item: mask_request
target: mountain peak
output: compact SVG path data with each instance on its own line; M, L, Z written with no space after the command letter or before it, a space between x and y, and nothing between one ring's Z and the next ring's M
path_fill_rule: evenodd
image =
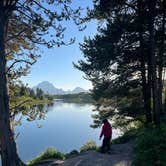
M64 94L65 92L61 89L55 88L53 84L47 81L42 81L42 82L38 84L38 85L33 88L36 89L38 88L41 89L44 93L53 95L56 94Z
M59 88L55 88L55 86L51 83L48 81L42 81L42 82L38 84L38 85L33 88L33 89L37 89L37 88L41 89L44 93L53 95L57 95L70 94L75 94L83 92L87 92L87 91L80 87L77 87L72 90L70 90L66 91L60 88L59 90Z
M74 88L72 92L75 93L87 92L87 91L80 87L75 87L77 88Z

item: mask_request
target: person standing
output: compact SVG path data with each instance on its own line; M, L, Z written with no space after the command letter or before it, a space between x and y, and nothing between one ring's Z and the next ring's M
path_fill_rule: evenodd
M100 138L100 141L103 136L104 136L102 144L101 151L103 153L105 153L105 151L109 151L110 149L110 142L112 138L112 127L110 123L109 123L107 119L104 119L102 122L103 124L100 136L99 140Z

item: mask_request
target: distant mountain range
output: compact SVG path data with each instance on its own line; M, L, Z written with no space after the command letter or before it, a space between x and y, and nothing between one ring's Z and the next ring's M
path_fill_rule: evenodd
M32 88L35 90L38 88L42 90L45 94L57 95L70 94L77 94L82 92L86 92L85 93L89 91L82 89L84 88L76 87L76 88L72 90L68 90L66 91L62 89L56 88L55 88L53 84L47 81L44 81L40 83L36 86Z

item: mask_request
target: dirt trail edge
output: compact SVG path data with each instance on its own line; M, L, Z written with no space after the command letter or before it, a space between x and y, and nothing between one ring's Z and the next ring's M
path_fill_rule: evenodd
M35 165L36 166L76 166L131 166L133 155L133 143L131 142L129 143L113 145L112 145L110 154L102 154L98 152L90 150L90 151L83 152L76 156L71 157L68 159L64 161L54 160L47 160Z

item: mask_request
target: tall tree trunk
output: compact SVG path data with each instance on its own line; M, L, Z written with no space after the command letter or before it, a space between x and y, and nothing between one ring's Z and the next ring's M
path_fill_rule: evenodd
M147 103L148 106L147 106L149 110L147 112L147 116L151 116L150 117L152 123L152 108L151 104L152 100L152 73L151 66L151 62L152 61L148 60L147 65L147 81L145 89L146 88ZM150 59L150 53L148 56L148 59ZM149 51L148 52L149 54Z
M144 105L145 110L146 120L147 123L151 123L152 122L152 118L151 103L151 87L150 89L151 85L151 81L150 77L148 77L148 81L146 81L146 73L145 66L144 62L141 62L141 66L142 70L141 68L142 72L141 70L142 80L142 89L143 93ZM149 71L148 76L150 73ZM149 83L146 83L147 82Z
M160 111L162 114L162 107L163 109L162 104L163 106L162 100L163 84L163 78L162 80L163 72L163 59L164 53L165 37L165 24L166 14L164 9L163 10L162 26L161 39L161 40L159 51L159 70L158 68L159 74L159 91L158 91L159 93L159 97Z
M5 16L5 14L2 2L0 2L0 134L1 150L1 154L2 166L17 166L24 165L20 160L17 153L16 144L15 142L13 133L10 127L10 123L9 106L9 98L6 73L6 68L5 49L5 41L7 25L7 19Z
M142 78L142 87L144 102L145 113L146 117L146 121L147 123L151 123L152 122L152 118L151 105L151 87L150 89L151 85L150 86L151 82L151 79L147 79L149 80L147 84L146 82L146 78L145 65L142 61L141 64L142 62L141 66L142 70L141 72Z
M163 111L165 115L166 113L166 91L165 84L165 80L163 79L163 86L164 94L164 98ZM164 79L165 77L166 69L164 67L163 72L163 77Z
M149 84L149 83L150 82L146 81L150 79L146 78L146 73L145 60L145 56L146 56L144 52L143 41L143 24L142 20L143 20L142 12L143 6L143 2L142 0L138 0L138 9L139 25L139 38L140 44L139 51L139 55L141 63L141 68L142 84L142 88L144 104L145 113L146 117L146 121L147 123L151 123L152 121L151 103L151 92L150 94L151 90ZM147 73L150 74L150 73L151 72Z
M152 79L152 84L153 100L153 118L155 125L159 125L160 123L160 117L159 102L158 87L157 74L156 69L157 69L155 53L155 31L154 27L155 13L156 0L150 0L148 1L149 13L149 51L151 64Z

